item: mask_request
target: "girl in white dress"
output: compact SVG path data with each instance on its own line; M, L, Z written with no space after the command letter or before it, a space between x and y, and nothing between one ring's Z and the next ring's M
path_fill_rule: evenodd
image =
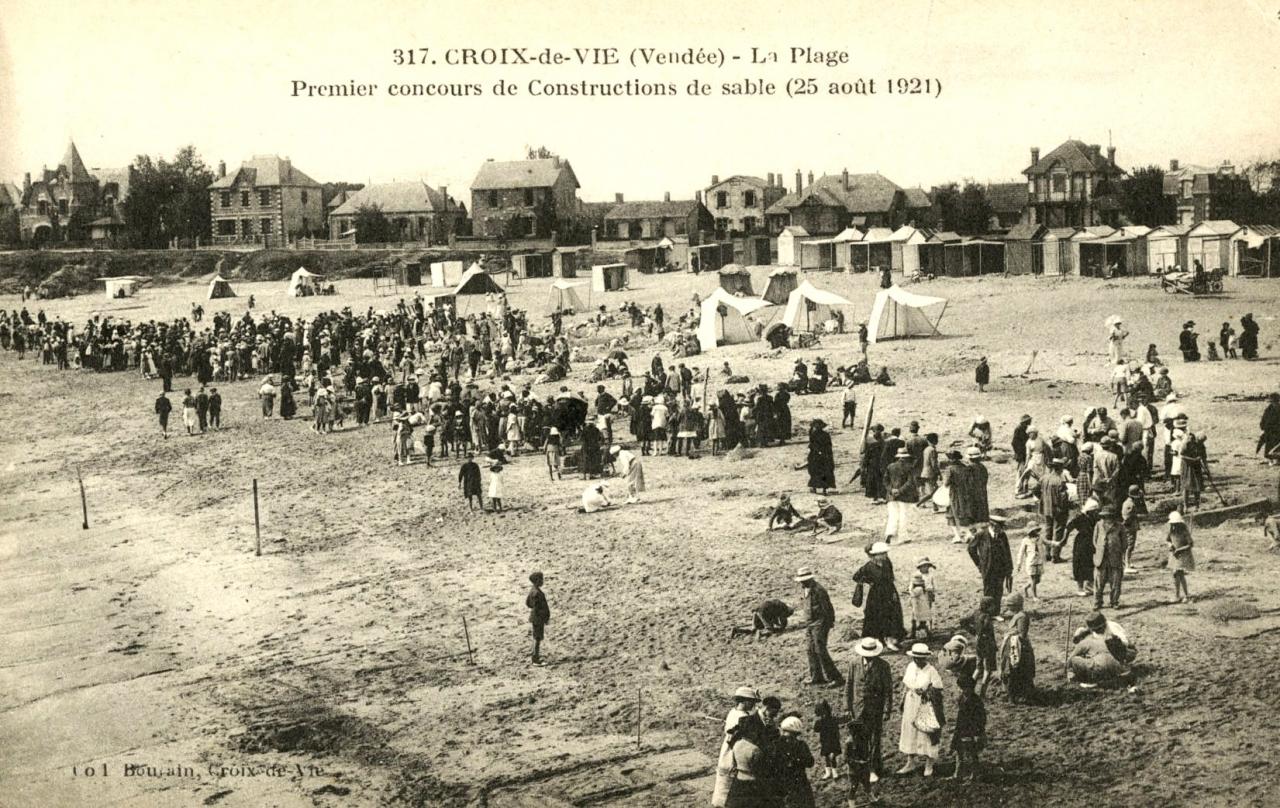
M502 474L503 466L500 464L496 464L490 467L490 472L488 494L491 501L491 505L494 512L501 512L503 509L502 501L503 495L503 487Z
M925 777L931 777L934 772L934 765L938 757L944 718L942 710L942 678L931 662L931 652L925 643L914 643L908 653L910 659L903 675L904 694L899 751L908 758L897 774L902 775L911 774L923 765ZM932 707L932 720L928 719L930 710L922 709L922 705Z

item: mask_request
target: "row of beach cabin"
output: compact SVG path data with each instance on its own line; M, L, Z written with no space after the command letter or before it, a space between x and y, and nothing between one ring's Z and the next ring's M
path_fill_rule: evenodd
M778 264L813 271L880 272L886 267L897 273L955 277L991 274L1073 275L1091 277L1159 274L1178 268L1189 270L1198 262L1207 271L1220 270L1229 276L1280 277L1280 229L1270 225L1242 226L1223 219L1191 225L1061 228L1022 224L1000 237L963 237L955 233L904 226L892 231L888 228L848 229L831 238L811 238L801 227L787 227L778 238Z

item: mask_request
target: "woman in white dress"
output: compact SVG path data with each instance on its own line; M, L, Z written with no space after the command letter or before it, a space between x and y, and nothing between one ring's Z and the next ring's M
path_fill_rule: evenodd
M942 726L945 722L942 706L943 683L940 674L931 663L931 652L925 643L914 643L908 653L910 659L903 675L904 694L899 751L908 758L897 774L911 774L923 765L925 777L932 776L939 753ZM929 721L929 711L921 706L932 707L933 721Z

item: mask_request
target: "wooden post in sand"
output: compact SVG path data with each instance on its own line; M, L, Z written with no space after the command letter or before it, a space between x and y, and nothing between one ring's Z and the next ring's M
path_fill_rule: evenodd
M638 752L641 748L642 716L642 690L638 689L637 692L637 726L636 730L637 750Z
M1026 369L1022 375L1028 375L1038 355L1038 349L1032 352L1028 365Z
M469 638L469 631L465 615L464 615L462 619L464 631L464 637L466 642L469 664L473 665L475 664L473 654L473 650Z
M1070 676L1070 660L1072 648L1071 643L1073 632L1071 620L1073 603L1069 601L1067 605L1066 634L1067 639L1066 646L1066 651L1064 663L1066 668L1065 675Z
M89 525L87 511L87 502L85 488L78 465L76 470L82 505L82 514L83 518L82 525L82 530L89 530Z
M255 526L255 556L261 556L261 545L260 522L259 509L258 482L255 477L253 480L253 498Z

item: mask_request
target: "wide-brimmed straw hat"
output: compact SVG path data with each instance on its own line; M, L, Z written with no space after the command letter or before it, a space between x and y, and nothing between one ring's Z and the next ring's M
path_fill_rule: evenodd
M880 656L883 652L884 646L878 638L870 637L863 637L855 648L855 653L861 656L869 658Z
M868 552L871 555L887 554L889 551L889 545L883 541L877 541L872 544Z
M906 654L914 659L926 659L931 657L932 653L926 643L914 643Z
M797 582L802 582L815 579L814 572L808 567L802 567L797 570L796 576L793 578Z
M747 699L756 701L760 701L761 697L756 689L749 686L741 686L735 690L733 695L735 699Z

